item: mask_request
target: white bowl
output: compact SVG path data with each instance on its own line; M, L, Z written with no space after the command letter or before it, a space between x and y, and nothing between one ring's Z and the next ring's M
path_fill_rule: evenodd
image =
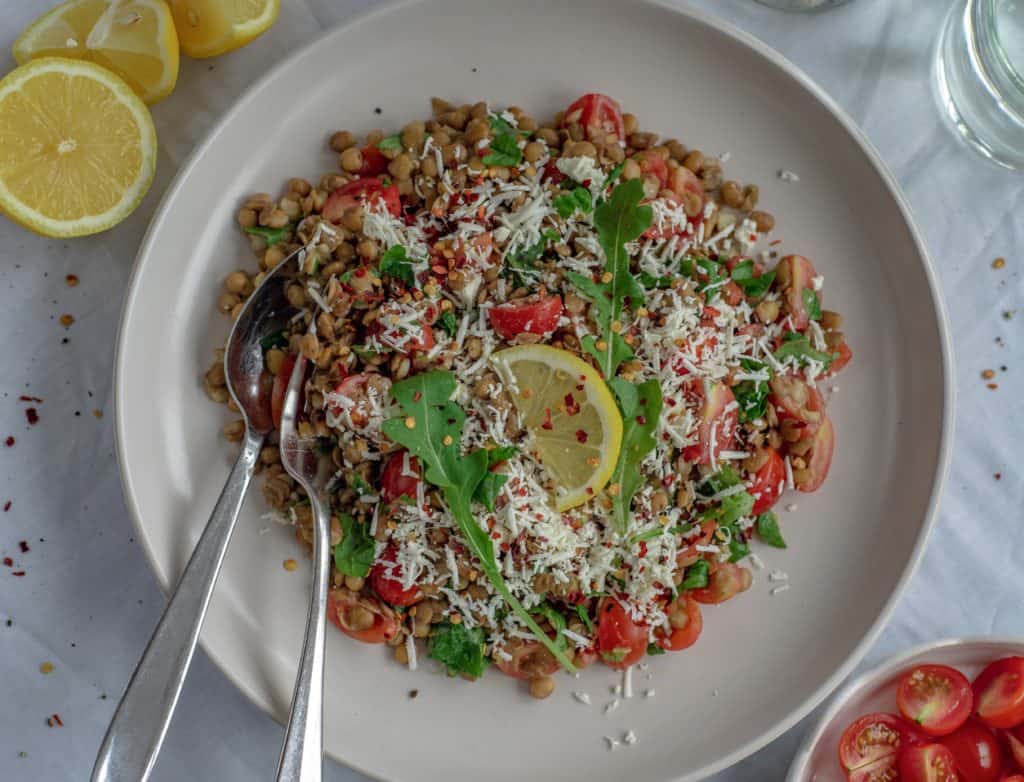
M796 755L785 782L846 782L846 776L838 763L838 748L841 735L848 725L861 716L875 712L898 713L896 702L896 683L902 673L912 666L923 663L941 664L957 668L971 680L989 663L1006 656L1024 654L1024 639L996 638L965 638L941 640L916 647L855 678L837 693L815 727L806 737Z
M511 5L470 0L430 0L384 8L323 36L262 77L202 142L168 191L140 251L120 330L116 382L117 439L126 498L154 572L166 589L181 572L237 450L219 436L226 412L205 399L200 380L229 326L214 306L222 277L252 260L233 222L240 200L253 191L277 191L291 175L316 179L336 164L325 140L334 129L396 128L429 112L429 96L519 105L547 117L585 91L614 94L647 127L714 154L730 153L726 174L761 186L761 204L778 217L779 250L808 254L825 276L828 307L844 312L855 356L830 407L838 438L832 474L821 492L784 499L800 506L782 520L790 549L760 553L770 566L789 571L791 590L773 597L764 571L741 599L705 612L705 635L691 651L650 659L651 680L637 673L637 687L657 689L657 697L631 699L606 717L610 673L591 669L578 680L560 679L558 695L540 704L494 672L476 684L448 680L427 663L415 674L398 667L383 648L361 646L334 632L328 642L325 748L332 756L373 776L392 780L569 779L695 780L730 765L773 739L813 708L847 675L876 635L921 555L946 467L953 406L949 341L932 269L897 188L869 143L828 97L778 54L717 20L648 2L527 0ZM285 572L280 563L298 552L289 532L261 519L266 507L254 490L231 544L201 639L210 656L255 703L279 719L287 712L307 602L309 571ZM621 737L632 728L639 743L609 753L602 736ZM589 690L595 704L588 708L569 697L572 690ZM778 178L780 168L798 172L798 184Z

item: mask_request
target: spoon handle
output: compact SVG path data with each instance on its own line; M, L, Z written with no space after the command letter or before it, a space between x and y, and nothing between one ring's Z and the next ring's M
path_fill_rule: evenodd
M326 613L330 565L330 524L327 512L315 491L310 496L314 519L314 578L303 647L276 779L280 782L320 782L322 773L322 717Z
M265 437L247 429L244 444L204 530L138 665L133 673L105 735L91 777L92 782L144 782L149 776L179 697L224 556Z

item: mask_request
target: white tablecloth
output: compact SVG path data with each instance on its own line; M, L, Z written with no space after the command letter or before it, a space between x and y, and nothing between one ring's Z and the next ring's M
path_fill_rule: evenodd
M319 30L341 23L370 4L367 0L283 0L280 20L269 33L244 50L212 61L183 61L178 90L153 110L161 146L157 181L137 213L113 232L70 243L39 238L0 219L0 310L7 368L0 379L0 442L10 433L15 445L0 450L0 557L13 557L14 568L0 568L0 780L85 780L113 707L165 603L138 547L121 495L112 434L112 356L121 303L137 246L162 192L196 142L252 80ZM1024 634L1021 571L1024 567L1024 481L1017 466L1024 437L1024 312L1012 317L1024 301L1021 246L1024 235L1024 177L987 164L958 143L941 123L930 96L932 49L949 2L938 0L861 0L827 13L804 16L773 11L746 0L695 0L694 5L728 19L778 49L817 80L862 126L900 180L934 257L951 315L957 361L958 421L952 470L939 523L921 567L865 665L920 641L972 634ZM245 699L199 652L153 779L165 782L271 779L283 731ZM780 780L809 722L805 723L716 780ZM21 30L52 3L48 0L5 0L0 18L0 45L7 51ZM328 762L327 780L360 780L360 775ZM998 389L988 389L980 373L994 368ZM41 420L30 427L24 410L36 406ZM47 717L58 714L64 727L47 727ZM995 271L990 263L1004 255L1007 267ZM55 665L49 676L39 672L44 660ZM65 284L68 273L81 278L76 288ZM67 329L59 319L64 313L76 319ZM20 401L20 395L38 396L42 403Z

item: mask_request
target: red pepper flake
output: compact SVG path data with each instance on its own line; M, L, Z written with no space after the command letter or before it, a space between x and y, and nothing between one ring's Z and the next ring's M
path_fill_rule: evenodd
M65 313L60 316L60 324L66 328L69 328L76 321L72 315Z
M13 559L9 557L5 557L3 560L3 565L7 567L12 567L13 565Z
M44 400L41 398L34 396L25 395L21 395L19 398L20 401L32 402L37 403L42 403Z
M8 436L5 441L5 445L9 448L14 446L15 442L15 438L12 436Z
M70 287L76 287L79 283L79 279L77 275L73 274L67 274L65 278L66 284Z
M26 575L26 573L23 569L18 571L12 571L12 575L18 577L22 577Z
M553 430L552 412L550 407L545 407L545 418L542 424L542 428L546 430Z
M418 402L421 400L422 396L422 392L418 391L417 390L414 394L413 399L414 402Z
M63 722L58 714L54 714L47 718L46 723L48 727L53 727L58 726L63 727L64 723Z
M593 495L594 491L593 487L587 485L586 490L586 491L588 495Z
M640 558L647 557L648 549L646 541L641 541L638 548L638 554Z
M640 425L644 425L646 424L646 420L645 416L641 415L637 415L639 416L636 416L636 422Z
M26 417L29 425L35 425L39 420L38 410L34 407L30 407L25 410Z
M8 500L4 503L3 508L3 512L8 512L10 509L12 505L12 501Z
M490 533L491 538L495 540L499 540L501 539L501 535L499 532L495 531Z
M26 540L23 540L18 543L21 553L27 553L31 550Z
M574 416L580 412L580 404L575 399L572 393L567 393L564 399L565 411L569 416Z
M589 436L587 432L582 429L578 429L575 434L577 441L582 444L587 442Z
M997 472L993 474L996 481L1001 480L1002 476L1001 472Z

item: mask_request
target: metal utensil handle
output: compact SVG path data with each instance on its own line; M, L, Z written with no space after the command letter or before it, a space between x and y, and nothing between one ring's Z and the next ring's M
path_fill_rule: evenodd
M277 777L278 782L320 782L322 774L322 734L326 612L330 565L330 524L327 512L320 498L314 493L310 496L314 520L314 579L303 646L284 743L279 761Z
M169 602L127 686L102 743L91 778L93 782L144 782L149 776L179 697L224 556L265 437L247 430L244 444L211 515Z

